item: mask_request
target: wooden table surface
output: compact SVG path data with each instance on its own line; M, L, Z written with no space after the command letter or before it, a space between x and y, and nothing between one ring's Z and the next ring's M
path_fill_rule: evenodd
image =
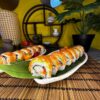
M78 71L68 78L62 81L61 81L46 85L38 85L38 84L33 81L35 80L27 79L19 79L11 77L4 73L1 73L0 76L0 100L34 100L100 100L100 63L99 63L94 60L90 58L89 59L86 64L81 67Z

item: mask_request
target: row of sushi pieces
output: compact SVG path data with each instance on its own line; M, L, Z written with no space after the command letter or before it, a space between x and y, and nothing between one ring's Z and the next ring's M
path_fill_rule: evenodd
M84 48L80 45L76 45L78 46L70 47L71 48L65 47L59 50L53 52L47 55L38 56L38 57L32 59L29 65L29 70L32 75L33 76L37 78L49 78L53 76L51 75L57 75L55 74L59 71L61 71L65 69L65 67L69 66L81 57L82 57L84 53Z
M28 60L39 55L41 55L45 53L46 52L46 48L45 50L44 46L40 45L34 45L36 46L26 47L28 48L23 48L23 49L12 52L6 52L1 54L0 57L0 64L10 64L17 61L23 61Z

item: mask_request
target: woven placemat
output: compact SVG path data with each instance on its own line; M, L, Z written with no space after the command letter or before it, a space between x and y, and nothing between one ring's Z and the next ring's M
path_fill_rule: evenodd
M0 100L34 100L100 100L100 63L96 62L94 59L90 58L89 59L86 64L81 67L78 71L68 78L62 81L61 81L46 85L38 85L38 84L33 81L35 80L27 79L19 79L11 77L4 73L0 74Z

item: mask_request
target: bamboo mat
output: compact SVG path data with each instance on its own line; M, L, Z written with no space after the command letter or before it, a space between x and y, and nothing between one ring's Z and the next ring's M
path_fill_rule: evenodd
M0 100L100 100L100 63L95 61L94 59L90 58L89 59L86 64L81 67L78 71L68 78L62 81L61 81L46 85L38 85L38 84L33 81L35 80L27 79L21 79L13 78L4 73L0 74Z

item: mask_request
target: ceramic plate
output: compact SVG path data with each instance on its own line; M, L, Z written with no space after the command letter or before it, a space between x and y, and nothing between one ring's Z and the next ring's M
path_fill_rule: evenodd
M84 58L85 56L84 60L77 65L73 66L75 67L70 68L70 70L65 72L65 73L57 76L51 77L53 78L43 79L36 79L35 77L34 81L39 84L47 84L59 81L67 78L73 74L81 67L86 63L88 59L88 56L85 52L84 54ZM69 65L69 67L70 67L70 66Z

